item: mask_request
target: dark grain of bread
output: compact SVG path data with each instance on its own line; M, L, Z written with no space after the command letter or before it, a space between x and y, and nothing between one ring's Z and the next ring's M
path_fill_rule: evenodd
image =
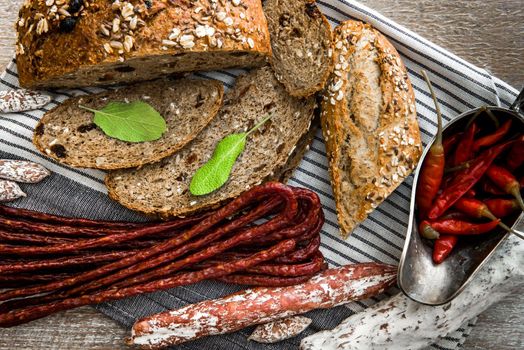
M405 68L396 50L383 35L369 25L356 21L346 21L334 30L334 48L335 68L323 98L321 118L323 131L330 164L330 170L337 207L338 218L343 237L347 237L359 223L363 221L415 168L421 153L421 143L415 105L415 96Z
M273 68L278 79L286 88L291 95L303 97L311 95L323 89L333 68L332 47L332 33L330 24L318 8L314 0L266 0L264 4L264 11L267 18L273 55L271 60Z
M59 162L73 166L108 170L135 167L154 162L172 154L196 137L216 115L222 103L223 95L223 85L217 81L211 80L183 79L179 80L161 80L143 83L103 93L72 98L46 113L35 129L33 142L40 151ZM78 107L82 105L98 110L113 101L122 102L142 101L149 104L163 116L167 125L167 130L159 140L148 142L132 143L122 141L109 137L93 123L94 113Z
M140 169L117 171L108 174L106 181L110 197L131 209L152 215L167 216L182 216L218 206L225 201L232 199L252 187L276 176L276 172L289 174L289 166L298 164L298 155L303 155L303 150L296 151L297 144L307 135L314 113L316 103L314 98L301 99L290 96L276 79L270 67L263 67L238 78L235 87L226 94L224 105L210 125L189 144L180 151L158 163L144 166ZM190 195L189 184L196 170L210 159L218 142L227 135L248 130L270 113L272 119L248 138L245 149L235 164L228 182L220 189L208 195L198 197ZM305 149L306 141L299 146Z

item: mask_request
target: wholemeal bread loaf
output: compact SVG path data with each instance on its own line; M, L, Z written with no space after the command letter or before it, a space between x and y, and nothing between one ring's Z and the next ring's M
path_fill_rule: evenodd
M172 154L189 142L210 122L217 113L222 103L223 85L217 81L210 80L182 79L180 80L161 80L143 83L103 93L72 98L45 114L35 129L34 144L43 153L62 163L77 167L97 168L106 170L136 167L157 161ZM132 102L141 101L149 104L165 118L167 130L158 141L135 143L125 142L109 137L93 123L94 113L78 107L82 105L98 111L111 102Z
M397 52L384 36L370 26L357 21L346 21L334 30L334 50L335 68L323 98L321 120L330 165L330 169L341 231L344 238L407 177L415 167L421 154L421 144L415 106L415 97L405 68Z
M276 172L285 173L290 164L296 165L298 156L303 150L297 151L296 147L300 140L307 135L312 119L316 103L314 98L300 99L290 96L276 79L271 69L265 66L238 78L235 87L227 93L223 108L219 112L217 117L193 141L180 151L156 164L148 165L136 170L123 170L109 173L106 179L110 197L127 207L148 214L166 216L182 216L216 206L235 197L252 187L276 176ZM269 114L273 115L271 119L259 129L248 137L245 149L233 167L229 181L220 189L208 195L198 197L190 195L189 188L190 181L197 170L210 159L218 142L228 135L248 130ZM305 149L305 143L301 143L301 149Z
M330 24L317 7L315 0L266 0L264 4L264 11L267 18L273 54L271 61L277 77L280 82L284 84L289 93L294 96L309 96L323 89L333 67L332 48L332 33Z
M163 0L84 0L70 1L48 0L27 0L21 8L17 25L17 61L20 85L29 88L59 88L113 84L155 79L172 73L233 67L247 67L262 66L271 54L267 25L260 0L185 0L181 1Z

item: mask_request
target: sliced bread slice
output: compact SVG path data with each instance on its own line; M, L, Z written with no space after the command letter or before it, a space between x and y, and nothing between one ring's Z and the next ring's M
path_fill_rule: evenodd
M286 88L291 95L303 97L311 95L323 89L333 68L332 47L332 31L328 21L318 8L314 0L266 0L264 4L264 11L267 18L273 54L272 59L272 64L278 79Z
M72 98L45 114L35 130L33 143L41 152L62 163L77 167L94 168L107 170L136 167L157 161L172 154L189 142L210 122L217 113L222 103L223 95L223 85L217 81L209 80L183 79L179 80L162 80L143 83L103 93ZM109 137L93 123L93 113L80 108L79 104L94 109L101 109L111 101L132 102L138 100L146 102L156 109L166 120L167 130L160 139L152 142L132 143L122 141Z
M262 182L275 176L275 171L282 172L289 170L288 165L297 165L296 156L296 147L303 137L307 136L314 113L316 103L314 98L302 99L291 97L276 79L270 67L263 67L238 78L235 86L226 96L224 106L210 125L189 144L177 153L155 164L148 165L139 169L110 172L106 178L106 182L110 197L131 209L152 215L169 216L182 216L217 206L226 201L236 197L241 193ZM210 159L218 142L228 135L248 130L269 114L273 115L271 119L248 138L245 149L235 164L228 182L220 189L208 195L197 197L190 194L189 189L190 182L197 169ZM306 148L305 141L301 147Z

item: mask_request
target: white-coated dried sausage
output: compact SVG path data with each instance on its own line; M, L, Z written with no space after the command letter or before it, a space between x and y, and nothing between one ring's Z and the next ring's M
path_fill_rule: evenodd
M293 317L289 317L260 325L255 329L248 339L254 341L261 343L276 343L296 336L308 328L312 321L310 318L303 316L295 316Z
M11 181L5 180L1 180L0 178L0 202L7 202L15 200L22 197L25 197L26 195L16 183Z
M46 168L39 164L33 162L17 160L10 160L0 159L0 179L8 180L17 182L28 183L37 183L41 181L45 178L51 174Z
M51 97L47 95L34 91L27 90L23 89L14 89L16 90L0 91L0 112L7 113L13 113L34 110L44 106L51 101Z
M265 287L250 289L217 300L208 300L176 310L155 315L137 321L133 328L130 343L148 349L156 349L189 341L210 335L215 335L233 332L246 327L265 323L303 313L314 309L329 308L355 300L364 299L381 293L396 281L396 270L395 266L373 263L365 263L326 270L304 283L287 287L271 288Z
M409 350L422 349L434 342L439 336L443 336L457 329L468 320L474 317L524 284L524 242L514 236L509 238L459 296L449 303L441 306L429 306L420 304L413 301L401 294L377 304L360 313L353 315L345 320L333 330L320 332L303 339L301 345L300 350L387 350Z

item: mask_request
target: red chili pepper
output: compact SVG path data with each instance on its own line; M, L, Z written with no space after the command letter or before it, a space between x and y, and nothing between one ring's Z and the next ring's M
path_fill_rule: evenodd
M485 173L496 185L502 189L507 193L513 195L517 200L522 210L524 210L524 203L520 191L520 184L518 180L506 169L497 165L492 164Z
M474 190L473 188L469 190L465 195L465 196L469 198L473 198L476 197L476 193L475 188Z
M419 230L421 235L425 238L433 240L438 239L440 236L439 232L433 229L428 221L424 220L419 226Z
M523 139L519 139L513 146L508 154L506 158L506 164L510 170L514 171L520 167L524 164L524 141Z
M452 149L457 143L457 142L463 134L462 132L458 132L460 133L456 133L448 137L444 138L443 143L444 152L446 157L448 156Z
M494 220L490 222L484 223L473 223L465 221L454 219L442 219L430 222L431 227L442 234L461 235L475 235L487 233L491 231L499 225L501 219Z
M510 130L512 124L512 120L508 119L504 124L493 133L489 135L480 138L475 141L473 145L473 151L476 152L482 148L493 145L500 141Z
M489 219L493 221L497 220L502 217L493 213L485 203L477 199L473 198L461 198L455 203L454 207L460 211L471 217L476 218L485 218ZM506 225L502 222L499 222L499 226L508 231L513 232L511 228Z
M477 125L474 121L466 131L464 136L458 144L454 154L453 160L451 164L452 166L456 166L466 162L472 159L474 154L473 150L474 138L477 131Z
M445 155L442 143L442 117L440 109L430 81L425 71L422 71L427 83L435 104L437 116L438 126L436 138L427 155L421 168L417 186L416 201L420 217L424 218L430 209L433 201L441 185L444 172L445 160Z
M438 239L436 240L434 245L433 252L433 260L435 264L440 264L449 256L453 249L456 245L458 241L458 237L453 235L443 235Z
M507 194L503 191L504 190L499 189L492 181L487 178L482 178L480 186L481 186L481 190L486 193L495 195L499 196Z
M440 218L443 219L455 219L467 221L468 220L468 216L461 212L457 211L448 211Z
M516 141L512 140L492 147L482 152L481 155L471 162L471 167L462 171L458 172L454 178L450 183L437 197L434 202L433 206L428 215L429 219L437 219L476 184L493 162L493 160Z
M454 204L454 208L467 215L473 218L482 218L487 217L491 214L490 220L495 220L496 219L489 210L486 204L479 200L474 198L470 198L462 197Z
M484 202L492 213L499 218L503 218L512 214L520 210L520 207L517 200L513 199L494 198L492 199L488 199L484 200Z

